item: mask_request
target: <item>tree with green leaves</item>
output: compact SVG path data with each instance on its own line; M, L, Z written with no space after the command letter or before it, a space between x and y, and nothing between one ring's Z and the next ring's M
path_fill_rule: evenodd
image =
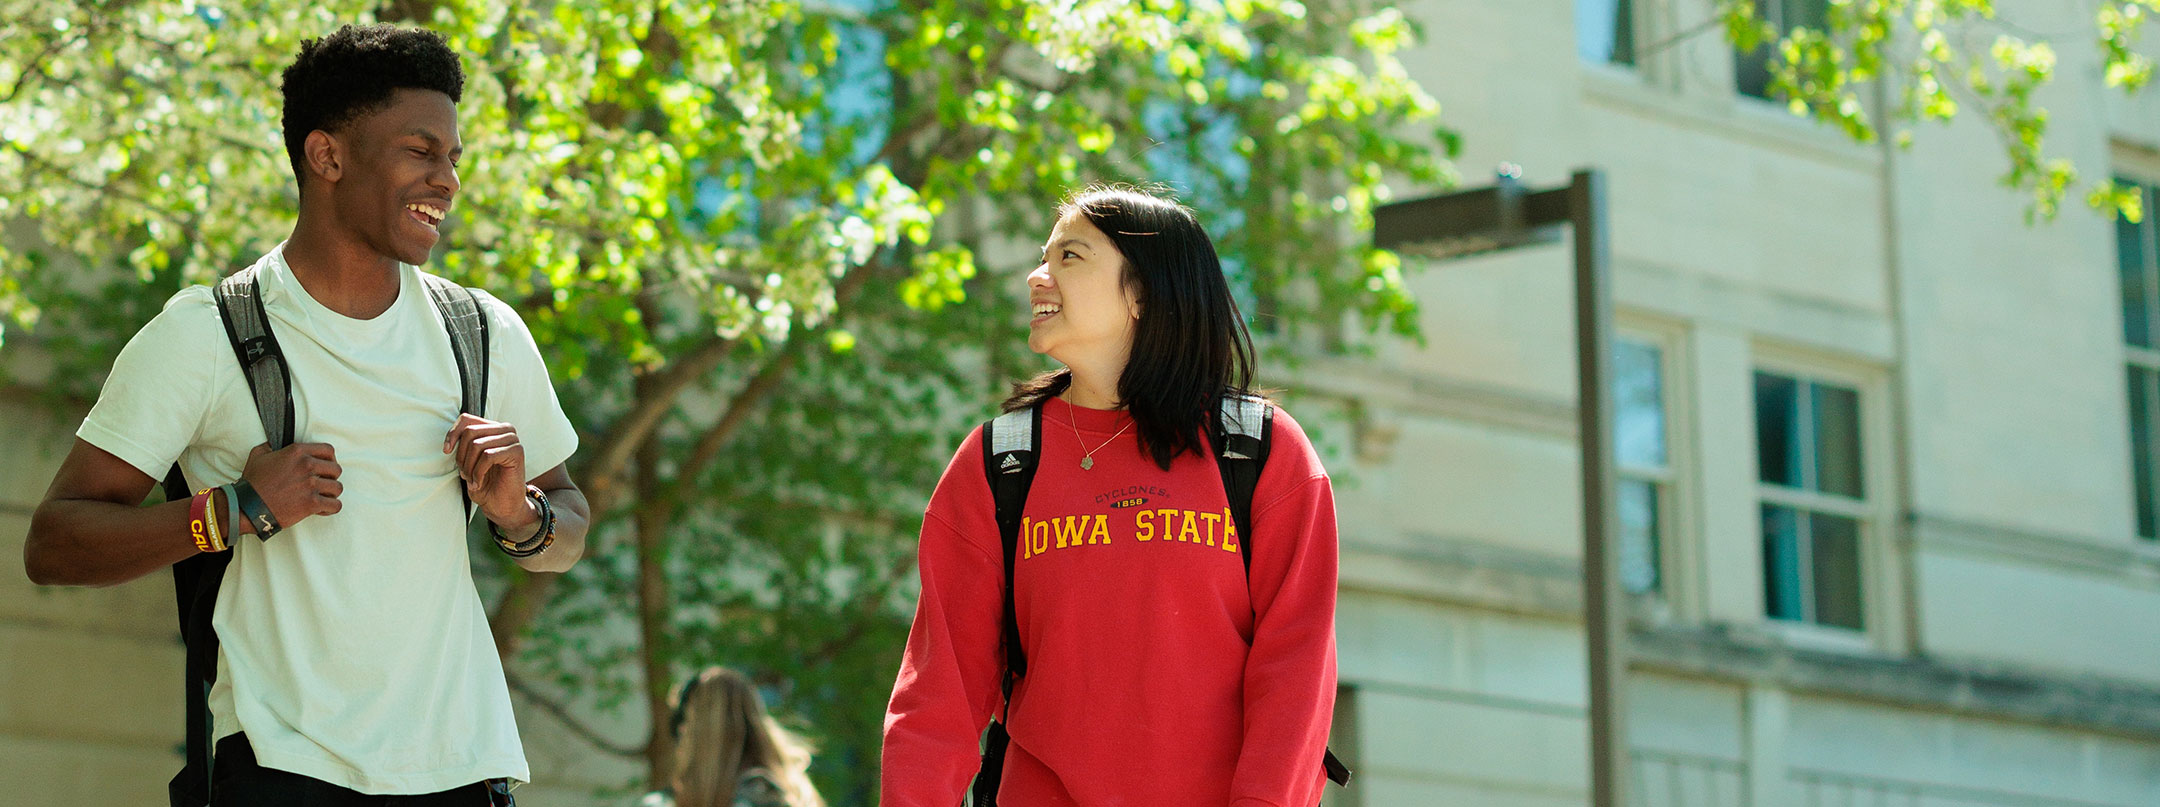
M730 663L763 682L826 749L815 774L837 804L873 801L878 730L911 606L912 554L923 501L961 433L989 411L1002 383L1043 367L1023 351L1024 273L1060 196L1095 180L1164 181L1209 222L1262 329L1291 342L1311 334L1353 345L1378 333L1413 334L1415 310L1393 259L1362 238L1386 177L1431 187L1448 179L1434 104L1393 58L1413 32L1399 12L1362 1L1306 6L1293 0L867 0L863 2L521 3L486 0L249 3L0 1L0 298L12 344L52 364L33 381L61 400L87 401L120 344L178 287L209 282L267 250L289 229L296 196L278 128L277 74L302 41L349 21L409 21L442 31L466 60L463 185L432 270L510 300L533 329L584 443L571 465L597 515L587 559L568 575L529 575L490 559L496 639L522 695L567 721L595 747L646 761L653 780L665 775L668 684L705 663ZM651 731L634 743L581 724L580 714L626 708L644 714Z
M1797 0L1716 0L1718 17L1707 24L1722 28L1739 51L1773 48L1771 91L1786 100L1793 113L1816 117L1862 142L1872 142L1886 134L1902 147L1910 147L1913 125L1950 121L1969 106L1999 138L2008 164L2000 182L2029 196L2028 217L2052 220L2066 194L2083 186L2088 205L2119 211L2134 221L2142 216L2138 194L2107 179L2084 180L2071 160L2049 156L2045 145L2049 113L2034 102L2036 93L2054 79L2058 53L2048 37L1999 12L1995 0L1827 0L1821 20L1781 28L1766 21L1763 7ZM2091 33L2101 55L2105 84L2131 94L2151 81L2154 61L2136 49L2146 24L2160 13L2160 0L2101 0L2093 5ZM1864 101L1863 90L1878 86L1889 90L1880 106Z

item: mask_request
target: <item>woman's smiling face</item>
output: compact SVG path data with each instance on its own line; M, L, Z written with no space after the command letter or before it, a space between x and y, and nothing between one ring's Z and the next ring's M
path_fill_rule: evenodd
M1028 345L1032 351L1050 356L1067 365L1113 357L1121 364L1131 347L1141 307L1135 291L1126 281L1125 258L1108 237L1082 214L1064 216L1055 226L1044 249L1042 262L1027 276L1031 317Z

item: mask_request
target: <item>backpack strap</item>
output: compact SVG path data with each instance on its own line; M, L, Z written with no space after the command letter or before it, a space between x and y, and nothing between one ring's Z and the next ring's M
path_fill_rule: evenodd
M1210 431L1220 473L1239 538L1239 551L1249 579L1251 562L1252 520L1252 502L1260 473L1265 467L1272 445L1272 406L1263 398L1248 393L1232 391L1222 395L1213 427ZM1328 748L1321 763L1327 778L1339 785L1348 785L1352 772Z
M1017 626L1014 586L1016 556L1025 504L1038 465L1042 412L1041 405L1006 413L983 424L981 438L985 474L992 492L1003 555L1004 580L1001 643L1006 666L1000 682L1004 715L993 721L985 733L982 765L971 788L972 804L982 807L994 807L1009 735L1004 724L1009 719L1010 700L1015 681L1025 672L1026 662Z
M289 367L275 336L269 327L267 315L257 282L255 267L251 266L233 274L216 285L213 294L230 343L253 395L269 448L274 451L291 444L295 438L295 421Z
M1018 634L1013 586L1017 549L1025 504L1038 464L1042 409L1040 405L1027 409L1004 413L983 426L983 440L985 469L993 495L996 517L1000 532L1005 572L1003 632L1007 670L1004 687L1008 696L1014 679L1025 673L1026 663Z
M1210 431L1220 473L1239 540L1239 554L1249 577L1251 561L1249 545L1252 535L1252 501L1260 473L1264 467L1271 447L1272 407L1265 399L1246 393L1232 391L1222 396Z
M213 729L206 698L215 678L216 640L211 623L219 580L230 562L231 551L194 555L172 565L178 621L184 646L184 767L167 784L172 807L202 807L210 802ZM176 461L162 483L167 501L185 501L191 496L189 483Z
M488 393L490 337L487 320L480 308L476 292L452 282L426 273L419 273L420 278L448 333L453 354L461 381L461 412L483 416Z
M488 389L489 353L489 332L486 318L480 309L476 294L470 289L427 273L417 273L447 332L461 386L460 412L483 416ZM468 523L477 512L464 485L458 485Z
M215 736L207 700L215 679L219 644L212 622L218 592L233 552L194 555L173 565L176 604L185 651L185 767L168 783L169 798L176 807L208 804L211 792ZM268 444L274 451L294 441L295 419L291 396L289 367L268 322L254 267L248 267L220 281L211 291L230 346L249 387ZM176 460L163 484L168 500L185 500L191 495L188 481Z

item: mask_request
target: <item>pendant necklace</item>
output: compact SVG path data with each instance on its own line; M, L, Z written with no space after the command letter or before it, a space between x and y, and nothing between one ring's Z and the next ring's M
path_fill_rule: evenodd
M1124 426L1115 433L1092 450L1085 451L1082 459L1079 464L1083 470L1091 470L1093 465L1092 454L1099 451L1120 436L1132 425L1133 421L1128 419ZM1085 450L1085 444L1077 427L1077 408L1068 402L1069 411L1068 416L1076 436L1076 442Z

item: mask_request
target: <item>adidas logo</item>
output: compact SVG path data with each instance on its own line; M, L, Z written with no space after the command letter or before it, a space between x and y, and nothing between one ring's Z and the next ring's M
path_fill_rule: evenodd
M1000 465L1000 472L1009 472L1020 467L1021 464L1013 454L1006 454Z

